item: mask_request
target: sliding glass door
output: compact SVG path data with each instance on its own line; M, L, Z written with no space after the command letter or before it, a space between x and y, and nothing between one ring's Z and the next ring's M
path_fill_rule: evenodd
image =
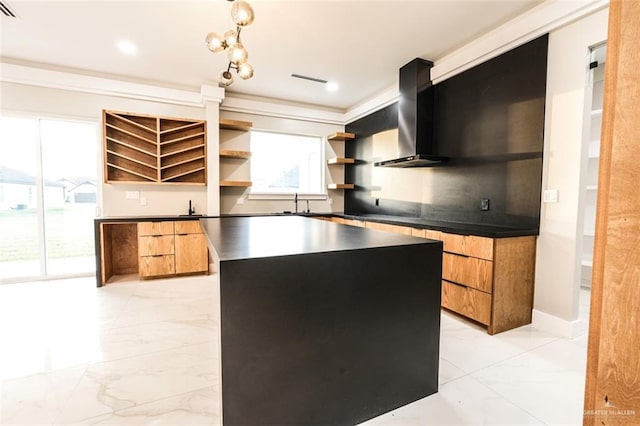
M31 119L0 117L0 279L17 278L44 275L44 251L40 239L42 218L39 216L41 209L38 181L39 175L39 155L37 122Z
M82 275L91 273L95 268L93 229L97 197L97 152L98 142L97 125L93 123L28 118L0 117L0 152L0 281L7 282L35 278Z

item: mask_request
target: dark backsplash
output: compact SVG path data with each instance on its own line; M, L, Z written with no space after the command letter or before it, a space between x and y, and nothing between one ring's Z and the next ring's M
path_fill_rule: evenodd
M373 136L388 130L396 129L398 121L397 104L391 105L347 125L345 131L356 133L356 139L346 145L346 156L358 159L355 165L346 166L345 180L356 184L356 190L345 192L345 214L376 214L419 217L469 223L481 223L495 225L537 227L539 223L541 188L548 35L537 39L435 85L434 136L439 155L451 157L451 161L442 167L420 169L419 173L428 175L427 184L416 182L428 196L430 203L403 201L402 197L376 198L370 191L403 193L403 188L392 188L394 173L407 173L407 169L397 169L384 175L385 180L375 179L378 187L373 187L374 161L381 161L373 155ZM490 208L487 212L480 209L480 199L489 199Z

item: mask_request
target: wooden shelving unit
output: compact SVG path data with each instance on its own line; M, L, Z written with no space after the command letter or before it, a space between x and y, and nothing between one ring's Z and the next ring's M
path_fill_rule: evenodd
M355 159L351 158L337 157L336 158L332 158L327 161L328 166L329 165L336 165L353 164L355 163Z
M355 184L343 183L341 184L331 184L327 185L327 189L335 190L337 189L350 190L355 188Z
M250 131L253 124L252 122L226 119L219 119L219 130L228 130L246 132ZM235 160L248 160L251 156L251 151L232 149L219 149L219 156L221 158ZM235 180L225 179L221 175L219 185L222 188L247 188L252 186L252 182L247 180Z
M327 142L341 142L355 139L355 134L347 132L337 132L327 136ZM355 164L355 159L346 157L335 157L327 160L327 165L346 165ZM354 189L355 185L351 183L332 183L327 185L327 189L332 190L349 190ZM343 151L344 147L333 147L339 155L339 151Z
M105 183L165 183L206 185L206 121L153 116L103 110L103 141L105 156Z
M251 187L253 182L249 181L239 181L221 180L220 183L220 187Z
M228 130L249 131L253 124L250 122L237 120L223 119L219 119L219 128L222 129Z
M225 158L247 159L251 158L251 152L247 151L237 150L220 150L219 152L219 156Z
M354 133L342 132L337 132L327 136L327 140L330 141L342 141L351 140L355 139L355 135Z

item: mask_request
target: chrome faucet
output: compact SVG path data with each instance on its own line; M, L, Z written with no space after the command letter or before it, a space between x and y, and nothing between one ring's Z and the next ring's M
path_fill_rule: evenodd
M195 208L192 208L192 202L193 201L189 200L189 204L188 215L190 216L194 214L195 212Z

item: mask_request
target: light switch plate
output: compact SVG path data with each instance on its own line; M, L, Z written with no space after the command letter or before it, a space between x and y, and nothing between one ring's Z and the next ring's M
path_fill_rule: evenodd
M145 197L141 197L140 200L140 205L142 206L146 206L147 204L147 198Z
M126 199L138 199L140 196L140 192L138 191L126 191L125 196Z
M556 189L550 189L548 190L544 190L543 193L543 202L546 203L557 203L558 201L558 190Z

